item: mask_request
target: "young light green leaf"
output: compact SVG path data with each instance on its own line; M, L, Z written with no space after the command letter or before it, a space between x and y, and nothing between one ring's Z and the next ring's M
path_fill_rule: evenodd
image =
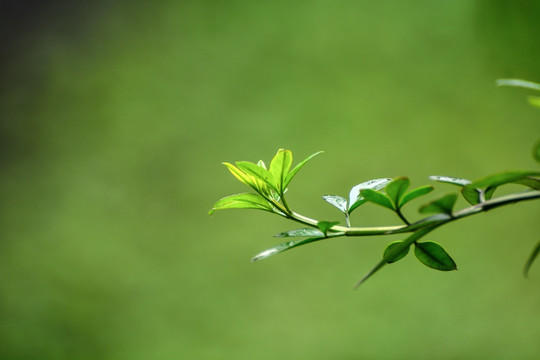
M246 161L240 161L236 162L236 166L245 173L254 177L263 182L274 190L279 193L277 181L273 175L267 170L262 167L250 162Z
M422 186L410 191L402 197L400 202L399 205L400 208L406 204L407 203L419 197L427 194L434 190L434 187L430 185L425 185L427 186Z
M387 254L394 253L391 251L402 243L402 241L396 241L391 243L385 249L383 257L389 259L387 262L390 264L398 261L403 258L408 254L410 247L410 246L406 247L403 251L397 254L395 258L389 258L391 257Z
M253 188L254 190L259 191L259 189L257 188L255 179L252 176L245 173L232 164L224 162L223 165L225 165L232 174L239 180L243 183Z
M362 284L369 278L387 264L391 261L399 256L405 249L410 247L410 245L424 236L435 229L438 226L434 226L430 227L424 228L413 233L408 237L400 243L387 250L384 255L382 260L378 263L356 284L355 288L357 288Z
M533 263L540 252L540 242L538 242L533 249L525 265L524 270L524 277L527 278L528 276L529 271L532 264Z
M385 188L388 183L393 180L389 178L378 178L380 179L375 179L364 182L357 185L352 188L349 194L348 210L349 214L359 206L368 201L360 195L361 190L367 189L378 190Z
M319 237L324 236L324 233L319 230L320 229L310 228L303 228L299 229L291 230L290 231L279 233L273 236L276 237Z
M299 170L310 160L314 157L322 153L323 153L323 151L319 151L309 156L293 168L287 175L284 183L282 189L286 189L289 184Z
M466 179L454 177L442 176L429 176L429 179L435 181L443 183L447 183L459 186L465 186L471 183L471 181Z
M329 203L339 209L342 213L347 213L347 200L344 198L340 196L336 195L325 195L321 197Z
M500 79L495 82L499 86L506 86L519 87L531 89L540 91L540 84L529 81L518 79Z
M256 194L248 193L242 193L223 198L216 202L213 207L209 212L210 216L215 210L231 209L235 208L240 209L240 208L251 209L258 209L273 212L273 206L261 196Z
M362 197L366 199L368 201L381 205L388 208L392 210L395 210L394 206L391 199L387 195L377 191L370 189L364 189L360 192Z
M431 202L421 207L419 210L420 213L443 213L452 216L452 211L458 196L457 194L448 194L439 199Z
M283 185L284 185L287 176L291 167L293 158L292 153L290 150L279 149L277 153L274 157L271 162L269 171L274 177L277 181L278 189L282 195L285 189Z
M333 222L323 221L319 221L317 224L317 225L321 231L325 236L327 235L329 230L335 225L339 224L339 222Z
M457 270L456 264L447 252L438 244L434 242L415 242L415 254L418 259L425 265L431 268L442 271L446 271Z
M395 209L399 209L402 197L410 185L410 180L406 177L398 177L389 183L386 187L386 192L389 197L392 201Z
M533 157L536 161L540 163L540 141L538 141L535 145L533 149ZM540 105L540 100L539 102L539 107Z

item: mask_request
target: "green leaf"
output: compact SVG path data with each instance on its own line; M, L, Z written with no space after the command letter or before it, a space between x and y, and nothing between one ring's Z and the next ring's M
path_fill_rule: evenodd
M518 79L500 79L495 82L499 86L506 86L519 87L531 89L540 91L540 84L529 81Z
M403 196L399 204L400 208L406 204L407 203L419 197L427 194L434 190L434 187L430 185L425 185L427 186L422 186L412 190Z
M344 213L347 213L347 200L344 198L340 196L336 195L325 195L321 197L329 203L337 208Z
M419 210L420 213L443 213L452 216L452 211L458 196L457 194L448 194L437 200L431 202L421 207Z
M360 192L362 197L363 197L368 201L381 205L388 208L392 210L395 210L391 200L387 195L371 189L364 189Z
M236 166L245 173L250 175L265 183L267 185L279 193L277 181L273 175L267 170L262 167L255 164L251 162L245 161L236 162Z
M289 184L299 170L310 160L314 157L322 153L323 153L323 151L319 151L309 156L301 162L292 170L287 174L285 181L283 185L283 189L286 189Z
M378 178L380 179L375 179L363 182L353 187L350 192L349 195L348 212L350 213L358 207L368 201L360 195L361 190L367 189L378 190L383 189L388 183L393 180L389 178Z
M440 176L429 176L429 179L435 181L445 183L447 183L459 186L465 186L471 183L471 181L466 179L456 177Z
M301 240L289 241L278 245L268 249L254 256L251 260L253 262L261 260L282 252L290 249L316 241L325 239L325 237L315 237Z
M398 209L400 204L401 199L404 194L410 185L410 180L406 177L398 177L389 183L386 187L386 192L389 197L392 201L394 205L394 208Z
M524 277L528 278L528 274L531 266L540 252L540 242L538 242L531 253L525 265L524 270Z
M448 271L457 270L456 264L447 252L438 244L434 242L415 242L415 254L418 259L425 265L431 268L442 271Z
M535 145L533 149L533 157L536 161L540 163L540 141L538 141ZM539 105L540 107L540 104Z
M274 157L271 162L269 171L274 177L277 181L278 189L282 196L285 189L284 185L287 176L291 167L293 158L292 153L290 150L279 149L277 153Z
M356 284L355 288L358 288L362 284L369 278L383 267L390 261L397 258L405 249L410 247L410 245L424 236L435 229L438 226L433 226L431 227L423 228L413 233L399 244L394 246L386 251L384 255L382 260L378 263Z
M329 230L335 225L339 224L339 222L333 222L323 221L319 221L317 224L317 225L321 231L326 236Z
M232 164L228 163L224 162L226 163L223 163L234 176L243 183L253 188L254 190L259 191L259 188L257 187L256 180L252 176L245 173Z
M518 180L520 180L529 176L540 176L540 171L534 171L526 170L524 171L511 171L490 175L477 180L466 186L470 188L484 189L490 187L497 187L505 184L512 183Z
M461 189L461 193L465 200L471 204L471 205L475 205L480 203L480 195L482 192L482 190L474 188L474 187L465 186Z
M310 228L303 228L299 229L291 230L290 231L279 233L273 236L276 237L319 237L324 236L324 233L319 230L320 229Z
M518 184L526 186L532 189L539 190L540 190L540 178L531 177L527 177L516 181L515 183Z
M261 196L256 194L248 193L242 193L223 198L217 201L209 212L210 216L215 210L231 209L235 208L238 209L242 208L247 209L258 209L272 212L274 211L272 205Z
M397 241L390 243L385 249L383 257L390 260L386 261L390 264L398 261L403 258L408 254L410 247L410 246L407 247L399 253L393 258L390 258L389 254L392 253L393 255L392 249L396 248L398 245L399 247L402 242L403 241Z

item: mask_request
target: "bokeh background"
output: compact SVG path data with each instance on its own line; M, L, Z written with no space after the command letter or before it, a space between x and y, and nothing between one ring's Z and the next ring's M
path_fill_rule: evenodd
M529 153L540 132L540 112L526 104L527 90L495 87L495 79L509 77L540 81L540 3L536 1L219 1L84 1L2 1L0 72L0 359L537 359L540 355L540 267L533 267L528 281L520 275L525 260L540 235L538 203L534 202L510 206L438 229L429 239L442 243L458 263L459 271L446 273L428 270L411 256L381 271L357 291L351 290L356 281L378 261L386 244L401 237L341 239L317 243L251 265L250 257L280 241L271 235L297 226L263 212L236 210L207 214L215 199L245 190L220 163L226 161L270 159L279 147L292 149L297 161L318 150L326 151L304 168L290 186L289 201L295 210L315 218L344 221L320 196L326 194L346 195L351 186L372 178L408 175L416 186L429 183L427 176L435 174L472 178L507 169L537 167ZM396 225L394 217L378 207L366 205L353 214L354 225ZM455 189L442 184L430 199ZM405 209L415 219L418 202Z

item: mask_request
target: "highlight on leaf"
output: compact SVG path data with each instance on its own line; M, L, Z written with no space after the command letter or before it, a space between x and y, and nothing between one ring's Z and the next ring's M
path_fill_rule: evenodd
M261 196L256 194L248 193L242 193L223 198L216 202L212 208L209 212L210 216L215 210L234 209L256 209L268 211L273 213L274 210L271 204Z
M355 186L351 189L349 194L348 211L350 213L358 207L363 204L369 201L362 196L361 195L361 191L367 189L376 190L380 190L385 188L392 180L391 178L379 178L363 182Z

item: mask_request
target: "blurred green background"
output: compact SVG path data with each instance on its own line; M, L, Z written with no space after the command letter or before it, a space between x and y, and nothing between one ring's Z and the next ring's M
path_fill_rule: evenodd
M533 265L529 281L521 276L522 265L539 236L538 202L524 203L467 219L436 231L427 239L442 243L458 263L459 272L444 273L426 269L411 256L379 273L356 292L351 289L357 280L378 261L386 244L401 237L341 239L316 243L252 265L249 260L254 254L279 242L271 235L297 226L262 212L233 210L207 216L207 211L218 198L245 190L220 163L226 161L270 159L280 147L292 149L297 161L318 150L326 151L304 168L290 186L289 202L296 211L321 219L341 219L337 211L320 199L322 194L347 194L351 186L374 177L410 176L414 187L428 183L427 176L437 174L472 178L507 169L536 167L529 153L540 132L540 112L526 104L526 90L495 87L496 78L514 77L540 81L540 3L536 1L272 1L101 1L86 3L59 1L5 2L0 13L2 34L0 118L0 359L537 359L540 355L540 267ZM383 209L367 205L357 210L352 220L354 225L385 225L398 223ZM418 204L408 205L407 214L414 220ZM455 189L440 185L433 197Z

